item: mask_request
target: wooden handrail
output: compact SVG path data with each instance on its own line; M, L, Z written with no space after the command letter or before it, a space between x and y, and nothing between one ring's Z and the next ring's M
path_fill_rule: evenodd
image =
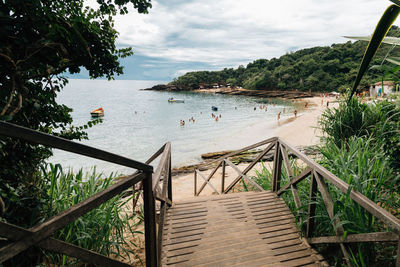
M144 179L144 175L141 173L119 181L106 189L73 206L72 207L53 217L37 226L33 227L29 229L32 233L25 235L22 239L0 248L0 263L12 257L41 241L49 237L57 230L61 228L100 205L111 198L132 186L134 184Z
M197 168L194 173L194 195L197 197L208 184L215 192L220 193L215 188L210 182L211 179L217 171L222 165L223 170L222 170L221 193L226 194L243 178L249 181L254 186L260 190L263 189L257 185L255 185L253 181L246 176L247 172L248 172L260 161L262 157L266 155L275 145L277 138L273 137L257 143L235 151L228 154L224 155L217 159L207 163L211 165L211 164L218 163L216 167L212 170L208 177L204 179L204 177ZM239 154L246 151L262 146L268 144L269 144L242 172L238 173L238 175L234 181L225 188L225 168L227 164L233 168L231 161L229 165L226 161L228 158ZM197 192L197 173L204 181ZM239 171L236 168L235 171Z
M0 122L0 135L22 139L31 142L55 148L90 157L117 164L124 166L133 168L147 172L152 172L154 168L150 165L99 149L78 143L59 137L37 131L24 127L1 121Z
M12 242L0 248L0 263L13 257L31 246L36 246L83 260L89 263L105 266L129 266L124 263L85 249L51 238L52 234L59 229L95 208L139 182L142 181L145 225L146 266L159 266L160 253L161 245L157 245L157 229L155 217L155 196L156 190L159 186L160 177L156 178L154 187L152 176L153 167L149 164L155 159L162 154L161 166L156 170L162 170L156 174L161 176L161 171L166 170L167 174L164 178L161 202L164 204L164 213L167 206L172 205L171 174L171 156L170 143L166 144L144 163L127 158L105 151L30 129L5 122L0 121L0 135L16 138L82 155L133 168L138 169L134 174L122 178L109 187L40 224L29 229L24 229L14 225L0 222L0 236L6 237ZM158 226L158 236L162 235L162 225Z
M356 202L365 209L373 215L384 222L388 226L392 228L395 233L400 234L400 220L384 209L360 193L352 189L351 189L349 194L350 198ZM349 190L349 185L344 181L333 174L320 165L314 162L305 155L300 152L295 148L291 146L280 138L278 138L278 142L284 145L285 148L289 149L291 153L295 155L305 163L319 175L328 181L344 193L347 194Z

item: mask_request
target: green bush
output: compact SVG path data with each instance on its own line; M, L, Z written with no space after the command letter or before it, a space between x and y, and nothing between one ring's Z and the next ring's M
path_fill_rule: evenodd
M375 115L370 112L367 104L362 103L356 98L352 98L348 101L342 100L337 108L326 109L323 113L319 122L320 128L325 135L324 138L331 139L338 146L342 145L344 141L348 140L351 136L364 136L370 134L378 119Z
M362 103L358 98L352 98L347 101L341 101L338 108L328 109L323 113L319 122L320 127L323 133L322 142L332 142L339 147L347 145L347 141L352 137L359 137L372 138L371 142L380 143L384 148L384 155L391 165L398 170L400 169L400 107L394 102L384 101L368 104Z
M54 236L57 239L109 256L111 255L125 257L131 253L133 256L133 251L128 250L129 241L129 237L139 233L132 228L141 221L135 220L133 212L128 212L124 210L124 206L131 198L122 199L121 196L116 196L88 213L84 215L57 232ZM84 174L82 170L75 174L70 171L64 173L60 165L49 165L42 169L43 179L45 183L48 202L46 202L43 213L46 219L56 215L68 208L107 188L115 181L115 175L112 174L108 177L102 179L101 174L97 174L94 167L93 172ZM45 252L46 260L57 265L71 265L76 264L76 260L61 255Z

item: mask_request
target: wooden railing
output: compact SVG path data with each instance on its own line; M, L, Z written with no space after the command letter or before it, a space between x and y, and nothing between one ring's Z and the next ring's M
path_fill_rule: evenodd
M101 266L130 266L130 265L83 248L52 238L53 233L117 195L141 182L140 188L143 193L145 241L146 266L159 266L162 244L162 231L166 210L172 203L171 172L171 146L168 142L144 163L88 146L26 128L0 121L0 135L22 139L26 141L51 147L125 166L137 169L135 173L125 177L101 192L95 194L89 198L36 226L26 229L4 222L0 222L0 236L7 239L8 243L0 248L0 264L32 246L36 246L57 253L80 259L85 262ZM161 155L161 159L153 175L153 167L149 164ZM156 200L160 202L160 216L156 223Z
M232 190L239 181L243 179L257 190L264 190L250 178L246 174L269 153L273 156L273 161L271 185L271 190L279 196L286 193L290 192L292 196L294 204L298 212L301 210L302 205L297 189L297 184L310 176L310 190L308 201L307 219L305 232L308 242L312 244L333 243L339 244L347 264L350 265L349 256L346 246L349 243L374 242L398 242L398 246L396 266L400 267L400 220L359 192L356 191L345 182L336 176L278 137L274 137L223 156L211 162L217 165L206 178L198 169L195 170L194 177L194 195L198 196L207 185L217 194L225 194ZM327 182L349 196L354 201L389 228L392 232L384 232L353 234L346 235L343 227L338 217L334 213L334 204L328 189ZM318 192L321 194L323 200L329 217L336 232L336 236L313 237L315 226L316 197ZM236 156L240 153L266 145L266 148L241 172L228 158ZM296 177L290 165L289 156L301 160L306 167ZM226 165L231 166L238 174L237 178L233 180L229 186L225 188L225 171ZM221 189L219 192L213 185L211 180L217 171L222 166ZM284 167L289 178L289 182L282 184L282 167ZM197 181L198 177L202 178L204 182L197 191ZM301 214L295 214L299 219Z

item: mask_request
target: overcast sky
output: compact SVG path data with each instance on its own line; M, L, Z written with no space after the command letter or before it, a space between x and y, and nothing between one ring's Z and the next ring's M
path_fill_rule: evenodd
M236 68L257 59L278 57L288 52L315 46L323 46L346 42L344 35L371 35L380 17L391 2L387 0L248 0L169 0L153 1L149 14L137 14L132 8L130 14L116 17L116 27L120 34L117 43L119 47L132 46L135 53L132 57L122 60L125 74L117 79L163 80L168 81L189 71L200 70L217 70L231 67Z

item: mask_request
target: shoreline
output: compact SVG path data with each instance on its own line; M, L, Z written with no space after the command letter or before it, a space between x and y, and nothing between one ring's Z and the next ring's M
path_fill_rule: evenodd
M227 148L231 151L250 145L275 136L281 137L283 139L294 146L302 150L303 149L311 146L315 146L319 144L321 133L318 128L318 120L320 116L327 107L326 104L329 100L329 108L337 107L336 97L325 97L315 96L311 98L292 100L292 103L298 111L297 118L290 112L282 113L281 119L279 121L269 122L260 121L245 129L249 134L240 137L238 141L237 136L233 136L231 140L226 143L232 143L232 146ZM203 159L200 163L188 164L173 168L173 175L176 176L187 174L197 167L207 170L203 166L207 164L207 160ZM210 151L207 153L212 154L217 153L221 154L221 151ZM307 108L303 107L307 104ZM323 104L321 106L321 99Z

